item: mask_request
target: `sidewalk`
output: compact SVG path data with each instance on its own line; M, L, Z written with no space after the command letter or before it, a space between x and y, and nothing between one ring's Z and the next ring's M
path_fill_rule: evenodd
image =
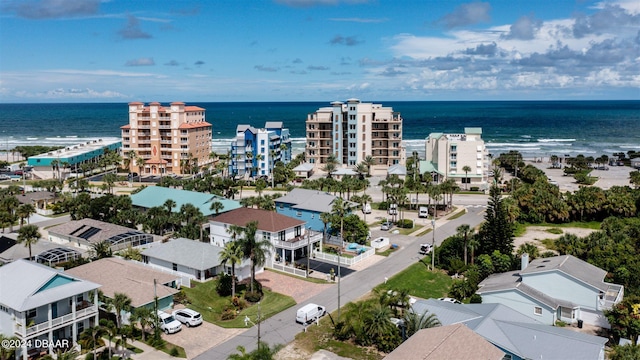
M130 357L131 359L144 360L161 360L165 359L167 360L172 359L176 359L162 351L156 349L140 341L129 341L129 343L144 351L139 354L132 353Z

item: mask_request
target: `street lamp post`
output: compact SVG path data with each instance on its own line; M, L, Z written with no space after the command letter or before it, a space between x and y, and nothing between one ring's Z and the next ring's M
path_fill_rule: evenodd
M435 227L436 222L435 221L435 217L431 219L432 229L432 247L431 251L432 265L432 271L435 271L435 233L436 225Z

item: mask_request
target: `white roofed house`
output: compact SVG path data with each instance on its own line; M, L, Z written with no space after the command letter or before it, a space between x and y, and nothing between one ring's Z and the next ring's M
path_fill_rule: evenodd
M153 267L174 271L183 276L200 281L204 281L213 277L221 273L231 273L231 264L227 263L224 267L221 263L220 254L225 248L211 244L184 238L177 238L167 242L150 244L150 247L142 251L143 261ZM245 259L240 263L235 265L235 274L238 279L241 280L250 276L250 261Z
M210 220L210 240L211 244L222 247L228 242L233 240L228 230L230 225L242 227L253 221L257 221L257 229L256 236L270 241L273 246L267 259L265 266L301 276L307 276L306 271L294 268L295 260L308 256L310 248L321 247L322 233L310 231L306 226L306 222L298 219L276 213L277 212L248 208L240 208L219 215ZM264 269L256 269L256 272L260 272Z
M95 326L98 322L97 289L101 286L43 265L23 260L18 260L0 267L0 332L7 337L15 336L26 344L17 350L17 356L25 360L32 356L40 356L46 353L53 354L55 350L75 346L80 334L85 329ZM51 344L50 348L43 348Z
M477 293L482 295L483 303L498 303L506 305L527 316L552 326L558 320L580 326L581 322L606 328L611 328L603 312L623 300L624 289L622 285L605 282L606 271L570 255L534 259L529 263L526 253L523 257L521 270L491 275L480 283Z

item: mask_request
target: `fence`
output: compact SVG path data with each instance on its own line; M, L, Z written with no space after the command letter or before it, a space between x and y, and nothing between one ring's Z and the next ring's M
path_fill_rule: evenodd
M340 256L340 261L339 259L340 264L347 266L351 266L356 264L361 261L375 254L375 249L369 248L368 250L354 257L348 257ZM338 263L338 254L330 254L318 251L314 253L316 259Z
M296 267L287 266L281 263L274 262L273 260L269 260L267 264L266 263L267 267L283 272L294 275L302 277L307 277L307 273L306 270L295 268Z
M152 264L150 264L133 260L128 260L138 264L166 273L179 277L177 283L177 287L185 286L190 289L190 283L191 279L197 280L195 276L176 271Z

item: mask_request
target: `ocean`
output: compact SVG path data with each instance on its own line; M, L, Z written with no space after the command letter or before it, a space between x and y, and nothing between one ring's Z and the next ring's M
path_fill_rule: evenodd
M403 137L408 157L414 151L424 155L424 140L431 132L462 133L465 127L481 127L488 151L495 156L510 150L520 151L525 158L557 156L582 154L595 157L632 150L640 151L640 101L478 101L396 102L372 101L390 107L403 116ZM71 145L96 139L120 138L120 127L128 123L128 108L126 103L102 103L60 104L0 104L0 150L11 149L19 145ZM330 106L331 101L323 102L283 102L185 103L206 108L206 120L213 124L213 150L221 154L227 151L238 124L247 124L261 128L266 121L281 121L290 129L294 153L302 152L305 144L305 122L307 115L322 107Z

